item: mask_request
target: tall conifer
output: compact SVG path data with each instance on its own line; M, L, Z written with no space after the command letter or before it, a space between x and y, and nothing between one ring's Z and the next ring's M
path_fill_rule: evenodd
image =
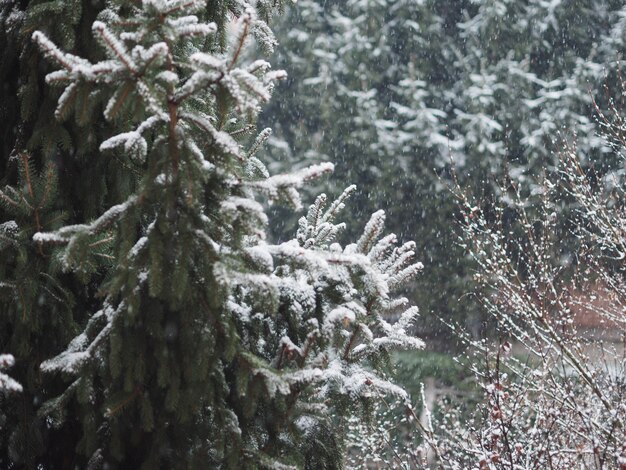
M42 127L28 131L30 145L14 143L19 174L17 182L2 189L3 217L0 268L5 276L2 301L10 306L3 316L6 352L15 355L16 368L28 363L43 393L34 400L28 384L2 400L27 399L41 439L36 454L8 439L4 446L4 462L30 466L107 468L333 468L341 465L342 437L335 424L388 392L406 399L404 392L385 378L390 349L421 347L421 342L406 333L418 310L390 293L422 268L413 261L414 243L398 244L393 234L381 238L385 216L375 212L357 242L343 247L334 240L345 226L334 222L353 186L330 206L322 194L300 221L296 239L276 245L266 240L267 217L263 202L282 202L300 208L299 187L333 170L331 164L316 165L292 174L271 176L257 156L271 130L255 131L255 120L261 105L268 101L275 81L285 76L263 60L248 60L244 50L253 39L267 50L276 44L266 20L272 8L264 2L208 2L197 0L110 1L90 28L100 48L86 51L54 37L49 28L28 32L51 68L39 93L45 103L55 88L54 107L41 109L39 120L54 117L68 142L56 153L36 139L54 138ZM27 443L32 441L32 423L9 411L1 425L7 429L23 428ZM22 327L53 343L37 353L18 345L33 343ZM46 435L60 436L54 443Z

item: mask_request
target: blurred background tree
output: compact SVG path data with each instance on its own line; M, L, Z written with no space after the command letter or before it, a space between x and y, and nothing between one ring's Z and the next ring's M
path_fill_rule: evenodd
M318 2L303 0L289 10L276 27L279 43L278 62L290 77L277 91L279 97L264 113L262 119L278 123L273 144L274 168L298 166L312 159L337 161L339 177L358 184L356 218L381 204L389 212L396 234L414 237L428 269L411 293L421 308L420 333L440 338L449 345L447 335L436 317L463 320L477 335L481 327L479 308L463 295L471 289L470 267L463 249L457 245L456 230L459 214L453 197L445 188L453 170L460 183L473 188L486 204L500 197L499 182L505 179L531 183L533 176L556 169L554 150L560 134L576 143L586 165L602 172L614 167L618 160L597 134L590 92L600 89L624 51L626 9L620 1L573 0L554 2L492 0L470 1L421 1L359 0Z

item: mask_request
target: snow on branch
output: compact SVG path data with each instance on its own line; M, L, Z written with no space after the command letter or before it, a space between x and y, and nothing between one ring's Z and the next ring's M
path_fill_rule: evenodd
M268 368L253 369L252 374L257 377L261 377L268 392L271 398L277 395L290 395L292 392L292 387L299 384L305 384L309 385L319 381L325 377L323 371L317 368L296 370L289 372L277 373Z
M143 4L144 8L154 8L159 14L166 15L171 15L182 12L186 14L198 12L205 8L206 4L203 0L143 0Z
M75 337L70 343L64 352L53 358L45 361L41 364L40 369L45 373L51 373L58 372L73 375L77 375L84 366L91 360L103 341L108 337L113 327L113 322L126 308L123 302L116 309L108 304L90 318L84 332ZM90 340L89 336L95 331L98 331L94 338ZM98 330L98 326L103 322L105 326Z
M75 235L82 234L95 235L101 233L121 218L126 212L137 204L139 199L137 196L131 196L126 202L113 206L90 224L81 224L65 226L54 232L38 232L33 235L33 241L40 243L68 244Z
M100 151L104 151L111 150L118 147L123 147L124 151L130 154L134 154L135 158L139 161L144 161L146 157L148 149L148 145L142 134L157 125L157 124L168 120L167 114L159 116L152 116L140 124L136 130L119 134L112 137L101 143L100 147Z
M368 253L376 240L384 228L385 217L385 213L383 210L379 210L372 215L364 230L362 235L357 242L356 247L357 251L363 253Z
M213 125L210 118L202 113L198 112L193 113L187 112L181 112L179 116L182 121L186 122L203 131L210 137L215 145L219 147L221 151L243 160L243 158L239 144L226 132L217 130Z
M249 159L255 155L258 151L272 135L272 128L265 128L258 134L254 142L250 148L247 153L246 158Z
M179 37L188 36L197 36L206 37L213 34L217 31L217 27L215 23L198 23L196 17L190 16L173 20L169 20L168 23L171 28L176 31Z
M369 260L365 256L358 254L345 254L341 252L335 252L303 248L294 239L279 245L268 245L267 250L274 256L280 259L294 263L298 265L305 266L314 273L320 270L331 269L331 265L345 265L366 266L370 264Z
M303 186L305 182L317 179L327 174L331 173L334 169L334 165L328 161L320 164L310 166L294 173L277 175L272 176L264 180L256 181L247 181L242 184L265 194L272 200L284 199L289 203L296 208L301 208L301 201L297 190Z
M7 393L17 393L22 392L23 388L19 383L1 371L11 368L15 364L15 360L13 356L9 354L0 354L0 392Z
M356 191L357 187L354 184L347 187L342 193L331 205L322 218L322 222L332 222L339 212L345 208L345 203L348 198Z
M102 21L95 21L92 26L92 30L97 33L96 37L100 39L104 45L106 50L112 59L119 59L129 71L135 76L138 74L138 68L126 48Z
M68 71L71 72L78 67L91 65L88 61L77 56L76 56L62 52L45 34L40 31L35 31L32 35L32 40L38 44L45 56L52 59Z
M121 219L130 209L135 207L139 200L138 196L131 196L126 202L111 207L97 219L89 224L80 224L65 226L53 232L38 232L33 235L33 242L40 244L66 245L59 255L60 261L64 270L69 270L74 268L78 270L82 268L89 257L97 255L93 248L99 244L112 240L111 236L102 238L102 234ZM94 240L98 235L101 239Z
M346 395L354 399L361 397L376 397L381 394L394 396L404 401L408 401L409 396L405 390L387 380L382 379L359 365L346 365L341 361L336 359L330 362L325 372L327 384L325 392L335 389L342 395Z

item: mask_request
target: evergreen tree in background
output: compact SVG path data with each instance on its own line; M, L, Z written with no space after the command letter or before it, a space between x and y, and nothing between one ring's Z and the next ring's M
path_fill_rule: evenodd
M487 202L499 198L499 181L506 177L531 183L535 175L557 168L553 151L560 132L577 143L585 164L605 172L618 162L598 136L591 98L616 69L616 61L624 51L624 2L612 1L570 0L557 2L492 0L478 1L381 1L359 0L318 2L301 0L276 28L281 45L278 62L291 75L263 116L276 127L276 139L271 142L275 169L299 164L305 154L307 161L337 161L339 176L360 184L356 214L366 213L384 201L396 231L416 236L429 269L413 294L425 311L438 317L472 319L472 307L457 300L468 290L467 264L452 229L460 218L454 199L445 188L453 167L461 184L475 188ZM425 314L419 327L426 332L435 330L437 321Z
M383 236L384 212L376 211L355 243L343 246L334 240L346 225L334 221L354 187L350 187L331 205L321 194L299 223L296 239L275 245L265 238L268 221L263 202L282 202L300 208L299 188L333 169L329 162L272 177L256 155L270 135L269 129L256 133L255 120L262 104L268 101L275 81L285 76L263 60L247 60L245 50L253 38L267 51L277 43L267 23L275 2L208 2L197 0L145 0L100 2L5 2L2 6L4 54L0 71L8 80L2 96L18 95L3 107L11 127L3 129L3 187L0 192L0 348L5 355L0 356L0 465L8 467L47 468L338 468L343 460L341 422L388 393L406 401L406 393L387 379L390 350L422 347L421 341L407 334L418 310L390 293L422 270L413 260L415 243L398 244L395 235Z

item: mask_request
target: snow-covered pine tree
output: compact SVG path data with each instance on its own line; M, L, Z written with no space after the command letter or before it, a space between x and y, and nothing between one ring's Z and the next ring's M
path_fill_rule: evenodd
M44 277L53 300L68 307L68 316L55 319L71 330L75 323L70 291L82 292L81 309L88 310L80 332L57 357L40 357L45 386L60 392L37 409L47 428L68 438L57 443L57 461L34 455L30 464L48 467L75 465L93 468L173 468L340 467L342 436L335 424L387 392L404 398L404 392L387 380L385 370L390 349L421 347L421 342L406 333L417 312L405 299L391 297L391 291L420 271L422 265L413 263L414 243L398 246L393 234L381 238L385 214L375 213L356 243L343 247L333 240L345 225L333 223L353 187L327 208L325 195L318 198L301 221L296 239L276 246L266 242L267 215L256 197L300 206L298 187L332 170L332 164L316 165L288 175L270 176L255 155L270 133L266 129L248 143L260 105L269 99L274 81L284 76L263 60L245 61L243 51L253 36L268 50L276 43L265 19L271 8L263 2L207 5L203 1L145 0L141 3L112 1L91 28L103 51L91 60L64 51L39 30L31 36L53 67L45 81L61 90L55 111L57 119L72 119L92 137L109 128L107 137L89 157L94 166L116 163L127 182L100 214L71 214L72 224L62 226L55 171L32 171L27 155L20 157L21 183L3 191L5 207L16 212L4 231L3 251L19 261L2 264L10 283L22 260L39 260L40 265L24 264L33 278ZM7 442L7 463L20 464L15 455L14 442ZM2 317L12 331L17 324L15 316ZM17 416L8 417L7 428L22 424ZM63 181L83 189L86 181ZM29 354L22 351L16 362L27 360ZM24 342L17 329L12 337ZM104 121L97 104L103 103ZM20 285L11 291L19 297Z

